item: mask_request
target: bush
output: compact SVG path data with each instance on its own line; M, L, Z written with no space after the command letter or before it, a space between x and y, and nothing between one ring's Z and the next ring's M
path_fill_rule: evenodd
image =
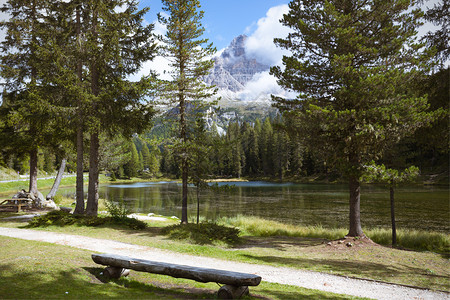
M112 171L110 181L117 181L117 179L114 171L113 173Z
M106 208L108 212L113 218L120 219L127 218L128 213L129 215L129 210L127 209L125 204L123 200L119 202L113 202L112 200L106 199L105 204Z
M189 240L197 244L212 244L217 242L221 242L230 245L234 245L240 242L239 234L240 232L238 228L228 227L209 222L205 222L198 224L179 224L166 227L162 230L163 234L167 235L171 238L176 239L182 239Z
M67 212L54 210L48 213L32 219L27 226L32 228L35 227L44 227L53 225L56 226L64 226L73 225L88 226L115 225L129 228L135 230L140 230L145 229L148 225L144 222L133 218L123 217L125 218L109 217L88 216L80 215L74 215Z
M59 205L59 203L60 205L63 199L63 196L61 195L55 195L53 198L54 203Z

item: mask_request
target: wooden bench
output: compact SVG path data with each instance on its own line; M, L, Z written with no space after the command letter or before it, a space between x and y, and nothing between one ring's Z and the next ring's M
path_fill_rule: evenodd
M128 275L130 269L138 271L171 276L177 278L182 278L189 279L204 283L209 282L214 282L224 284L218 291L218 297L222 299L231 299L238 298L249 293L248 286L257 286L261 281L261 277L253 274L240 273L236 272L213 269L174 264L158 262L146 260L111 254L92 254L92 258L95 263L107 266L104 271L105 275L113 278L117 278Z
M29 208L32 201L33 200L27 199L7 199L0 203L0 208L12 208L16 211L18 212L25 207Z

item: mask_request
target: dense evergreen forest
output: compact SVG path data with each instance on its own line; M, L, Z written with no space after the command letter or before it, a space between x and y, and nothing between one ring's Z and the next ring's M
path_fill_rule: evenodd
M274 117L247 118L243 117L230 122L225 134L221 135L214 129L204 129L201 138L205 151L201 162L205 167L205 178L264 178L272 180L298 180L316 178L333 181L341 179L338 171L330 167L314 153L314 149L310 149L300 141L290 129L289 123L279 115ZM100 163L102 170L113 178L129 178L133 177L152 178L162 177L180 178L180 171L168 138L171 121L161 117L156 119L154 127L141 134L135 134L131 140L123 138L109 139L103 138ZM413 165L418 166L423 175L441 175L441 181L446 182L449 163L448 118L440 118L430 127L422 129L410 137L401 140L384 160L390 165L400 169ZM447 68L429 76L426 82L421 86L429 95L430 109L444 108L448 113L449 69ZM27 173L29 169L29 158L26 153L14 153L3 151L0 162L2 166L13 169L21 174ZM38 166L39 170L50 173L55 172L62 158L58 153L50 148L42 147L39 152ZM67 171L72 172L76 171L75 154L71 154L67 166Z

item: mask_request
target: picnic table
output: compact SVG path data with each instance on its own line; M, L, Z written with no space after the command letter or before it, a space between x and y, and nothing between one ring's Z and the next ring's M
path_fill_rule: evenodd
M0 204L0 208L12 208L18 212L25 207L28 208L31 206L32 201L31 199L19 198L17 199L7 199L1 202Z

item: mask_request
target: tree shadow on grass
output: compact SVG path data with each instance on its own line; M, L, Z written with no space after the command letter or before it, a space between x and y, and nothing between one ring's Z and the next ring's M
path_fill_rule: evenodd
M424 273L423 269L413 267L404 265L399 266L376 263L367 261L333 260L329 259L316 259L294 258L290 258L274 256L260 256L248 254L243 254L242 256L255 261L259 261L264 263L279 264L287 266L298 266L298 268L308 267L316 265L320 265L322 269L329 269L339 273L348 274L353 274L352 276L364 278L380 278L395 277L413 273L418 274ZM445 278L446 276L423 274L433 278Z
M293 247L297 247L304 248L320 245L329 240L318 238L294 237L281 236L261 237L246 237L248 236L242 238L242 244L236 246L234 250L257 248L267 248L285 251L289 248Z
M34 299L53 298L57 299L61 298L76 299L102 299L106 298L117 299L191 299L213 298L215 291L205 290L194 292L187 290L183 287L172 287L164 288L126 278L110 281L106 281L100 274L103 268L69 268L65 271L40 270L33 272L24 272L20 270L14 264L0 264L0 276L2 283L0 286L0 293L2 299Z
M300 299L305 300L328 300L326 299L332 300L337 299L335 300L342 299L353 299L354 297L343 295L321 292L314 290L303 289L301 296L299 293L279 290L275 290L263 288L260 288L254 292L250 291L251 296L256 299L275 299L292 300L296 300ZM268 296L262 296L258 293L263 293Z

